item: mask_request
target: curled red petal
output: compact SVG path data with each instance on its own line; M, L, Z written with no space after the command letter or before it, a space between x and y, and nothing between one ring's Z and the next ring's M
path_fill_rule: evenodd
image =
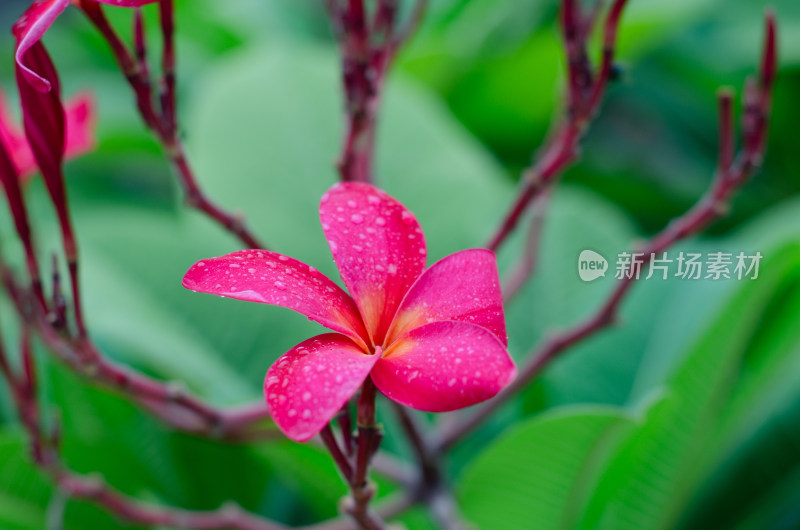
M435 322L414 329L401 337L385 352L372 371L371 376L378 389L389 398L409 407L428 412L444 412L467 407L493 397L516 376L516 368L506 349L496 336L485 328L464 322Z
M395 339L410 330L433 321L462 321L484 327L493 333L506 346L507 338L501 291L495 256L493 252L485 249L470 249L454 253L438 261L425 271L410 289L397 312L386 340L386 344L390 344Z
M28 53L31 48L40 41L44 34L52 25L55 20L66 8L71 0L37 0L26 11L15 24L13 30L17 43L15 58L17 64L28 83L41 93L51 90L51 81L29 60Z
M311 439L331 420L363 383L378 359L378 355L366 355L359 346L343 335L332 333L314 337L294 347L278 359L268 370L264 387L265 397L270 414L277 425L291 440L302 442Z
M205 259L194 264L183 277L183 286L194 291L229 297L235 299L287 307L304 315L328 328L345 334L360 343L365 342L366 333L353 300L335 283L312 267L290 257L264 250L243 250L220 257Z
M355 301L375 345L381 345L393 317L403 297L425 268L427 250L422 230L413 214L398 201L381 190L364 183L344 183L336 185L323 196L320 206L320 215L322 226L343 280Z
M34 44L38 43L57 18L70 5L70 0L36 0L18 20L14 26L13 31L17 41L17 46L15 55L16 61L26 79L33 87L42 92L48 92L51 88L51 82L36 66L29 63L26 55L28 51ZM100 3L122 7L137 7L156 2L159 0L95 0Z

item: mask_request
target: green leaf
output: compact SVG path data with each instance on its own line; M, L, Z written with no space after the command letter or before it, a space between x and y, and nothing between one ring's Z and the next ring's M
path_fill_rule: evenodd
M632 430L635 422L620 410L603 407L575 407L555 410L515 426L483 452L464 473L459 485L459 501L466 517L480 528L567 530L574 528L577 519L602 473L609 455Z
M29 461L28 447L21 433L3 429L0 433L0 486L0 527L9 530L39 530L45 527L44 507L48 504L53 489L46 476L40 473Z
M719 427L719 418L729 397L744 354L772 299L786 287L788 278L793 281L800 259L800 247L792 245L770 254L769 259L761 264L761 275L757 281L747 281L695 344L683 362L669 379L665 391L666 397L649 411L643 425L618 449L609 468L606 479L599 485L581 522L581 529L665 529L674 527L708 465L709 442Z

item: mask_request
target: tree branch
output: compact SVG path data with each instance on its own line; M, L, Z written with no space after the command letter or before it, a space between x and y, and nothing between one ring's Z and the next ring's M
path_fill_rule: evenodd
M598 110L613 72L614 50L618 29L627 0L614 0L605 19L603 53L597 73L593 73L587 53L586 38L590 32L584 26L584 19L578 0L561 0L560 25L565 45L567 60L568 81L564 97L567 102L567 110L559 125L545 143L545 147L532 166L523 172L520 189L509 211L488 243L487 248L496 251L513 231L532 201L553 183L565 169L578 159L580 144Z
M766 17L766 34L758 83L749 82L745 94L742 130L744 147L735 162L727 165L733 127L729 119L729 91L723 90L719 95L722 128L719 146L720 162L708 192L697 204L651 239L641 250L642 261L630 263L630 271L620 279L608 298L592 316L568 330L550 337L528 357L528 361L523 365L516 380L494 398L478 408L474 413L451 425L438 438L437 449L441 451L449 449L480 425L496 410L523 389L553 360L563 352L610 325L615 321L619 307L635 281L635 267L647 267L654 256L682 240L703 230L713 221L727 212L732 196L753 174L759 167L764 155L776 68L776 31L774 15L770 11Z
M228 212L211 200L201 188L185 154L185 150L178 134L176 99L175 53L174 40L174 6L172 0L164 0L159 3L162 36L164 41L162 57L162 79L160 85L160 108L155 107L152 81L143 62L134 60L127 47L106 18L101 4L90 0L80 0L80 6L89 19L109 45L110 49L134 93L140 115L161 144L183 190L186 204L204 214L238 238L245 247L263 249L267 248L246 226L242 217Z

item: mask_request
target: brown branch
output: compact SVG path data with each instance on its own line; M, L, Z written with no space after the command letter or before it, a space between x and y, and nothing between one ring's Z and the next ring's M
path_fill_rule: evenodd
M163 421L178 429L213 438L234 441L250 440L252 435L251 427L268 417L266 406L261 402L231 410L219 409L193 396L174 383L162 382L131 370L106 358L89 339L73 338L53 327L46 316L25 291L21 289L8 269L0 262L2 281L21 319L34 330L46 346L75 371L89 377L96 382L119 391L155 414ZM263 438L273 438L281 435L275 429L261 432Z
M155 107L152 81L142 62L134 59L127 47L106 18L101 4L90 0L80 0L80 6L89 19L106 41L135 96L138 110L148 128L153 132L161 144L183 190L186 204L209 217L226 230L238 238L246 248L267 248L246 226L241 216L227 212L208 197L203 191L189 163L179 136L176 114L176 91L174 29L174 7L172 1L166 0L159 3L162 36L164 40L162 59L162 79L160 85L160 108Z
M522 183L517 197L487 245L489 249L496 251L513 231L533 200L552 184L565 169L578 159L580 144L600 106L613 70L615 44L622 13L627 4L627 0L614 0L605 19L603 53L597 73L593 73L586 49L586 37L590 33L583 24L592 17L583 18L578 0L561 0L560 26L566 49L568 80L564 98L567 102L567 112L548 140L532 166L524 171L521 179Z
M337 166L341 180L371 182L373 178L375 132L382 93L388 70L399 48L411 37L423 18L428 2L424 0L417 0L410 19L402 29L398 30L397 11L397 0L379 0L372 21L368 16L363 0L328 0L327 4L331 21L340 44L342 63L342 83L345 99L346 129Z
M508 304L517 296L534 272L538 262L541 240L550 194L548 190L536 198L533 205L534 213L531 219L528 235L522 257L516 267L509 275L502 289L504 303Z
M100 506L121 520L131 524L202 530L284 530L285 526L269 519L249 512L231 502L225 504L220 509L199 511L148 504L120 492L95 475L83 475L75 473L65 468L58 454L59 438L58 429L45 430L42 426L37 393L35 369L30 352L29 334L24 331L20 346L23 370L21 375L14 374L0 336L0 374L6 381L19 416L29 439L33 463L49 476L60 492L68 498L82 499ZM383 501L376 511L382 517L391 518L413 506L415 500L404 492ZM303 528L307 530L354 530L353 521L336 518Z
M745 95L745 113L742 126L744 146L736 161L727 166L728 157L726 150L730 148L730 138L734 134L732 122L728 118L728 91L721 91L719 98L722 115L719 121L725 125L721 133L719 147L721 166L717 168L711 187L705 196L692 208L651 239L641 250L641 261L632 261L627 274L623 274L608 298L592 316L566 331L552 336L528 357L528 361L522 367L516 380L494 398L475 410L472 414L449 426L439 437L437 447L439 451L447 450L480 425L496 410L523 389L553 360L565 351L609 326L616 320L619 307L635 281L637 267L646 267L655 255L662 252L676 243L703 230L712 222L727 212L733 195L757 170L763 158L766 143L777 59L776 54L776 31L774 15L768 13L766 19L766 35L758 84L749 82Z

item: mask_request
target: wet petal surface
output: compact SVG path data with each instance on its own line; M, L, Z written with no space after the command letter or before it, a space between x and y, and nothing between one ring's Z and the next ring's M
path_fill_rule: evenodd
M309 440L325 426L359 388L378 359L377 355L367 355L348 338L338 334L324 334L305 341L281 356L268 370L264 387L265 397L271 416L281 430L292 440L302 442Z
M248 301L288 307L331 329L346 334L358 342L363 341L366 335L354 302L338 285L312 267L292 258L273 252L261 250L243 250L220 257L202 260L191 267L184 277L182 286L195 291Z
M495 256L493 252L485 249L469 249L452 254L437 262L424 272L407 294L398 311L387 339L387 345L403 334L419 326L436 321L462 321L484 327L493 333L506 346L507 338L501 292Z
M393 317L403 297L425 268L427 251L422 230L413 214L396 200L384 192L368 184L360 183L343 183L335 186L323 196L320 206L320 216L323 228L342 278L362 314L364 322L376 345L381 344Z
M371 375L376 386L389 398L402 404L419 410L431 412L445 412L469 406L493 397L515 377L516 369L506 349L493 333L482 327L462 322L435 322L414 329L397 340L375 366Z

